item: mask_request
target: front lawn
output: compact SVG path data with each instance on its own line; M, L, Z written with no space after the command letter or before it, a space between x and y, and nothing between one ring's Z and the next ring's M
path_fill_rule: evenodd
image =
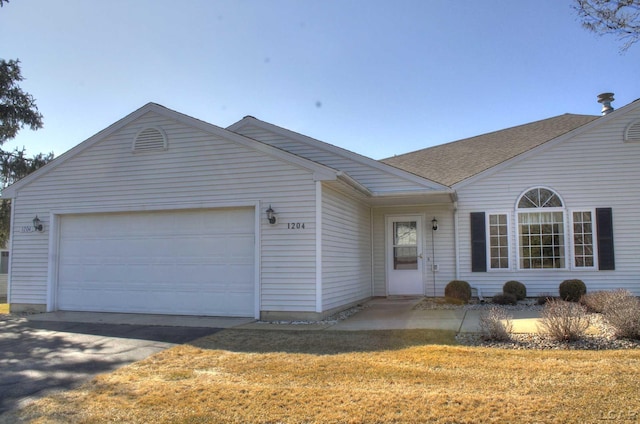
M436 422L441 423L516 422L597 422L603 420L637 421L640 417L640 350L602 351L522 351L455 346L454 333L425 330L350 332L320 331L280 331L226 330L188 345L177 346L110 374L100 376L77 390L57 394L32 404L23 411L23 418L39 423L59 422L214 423L392 423Z

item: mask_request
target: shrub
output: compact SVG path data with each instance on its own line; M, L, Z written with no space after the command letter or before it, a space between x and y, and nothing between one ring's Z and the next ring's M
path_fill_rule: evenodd
M517 298L514 294L508 293L502 293L500 294L494 295L492 299L492 303L498 304L501 305L516 305L517 303Z
M511 339L510 334L513 328L512 317L508 315L504 309L495 306L481 313L479 324L482 337L486 340L506 341Z
M541 293L538 297L536 301L536 304L540 306L544 305L548 302L554 299L554 296L548 293Z
M626 290L620 289L610 291L597 291L585 294L580 300L580 303L586 307L588 311L596 313L604 313L610 304L614 304L621 299L631 295L631 293Z
M445 297L457 299L463 301L464 303L468 303L471 297L471 288L468 282L460 280L452 280L446 285L445 290Z
M614 327L616 336L625 338L640 339L640 300L629 292L625 290L617 290L612 292L609 301L605 306L603 312L604 318L608 321L610 325Z
M576 279L570 279L562 282L559 287L559 293L562 300L573 302L577 302L585 295L587 291L586 286L582 280Z
M577 303L560 300L550 300L545 305L542 311L539 326L541 333L545 334L554 340L561 341L572 341L577 340L583 337L589 325L589 319L583 306Z
M512 294L516 296L517 300L524 300L526 297L526 286L520 282L512 280L513 281L508 281L504 284L503 289L503 294Z

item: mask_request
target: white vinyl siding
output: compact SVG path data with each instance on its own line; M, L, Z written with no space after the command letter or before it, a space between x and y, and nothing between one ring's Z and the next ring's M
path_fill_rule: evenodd
M19 191L13 202L15 213L12 232L12 303L47 304L47 292L51 214L60 212L154 210L168 209L260 205L260 250L261 310L292 311L315 311L315 185L312 172L276 157L150 112L56 167ZM168 150L135 155L131 150L132 141L139 130L150 127L162 127L170 141ZM21 233L20 227L30 225L36 213L43 222L45 231L41 233ZM270 203L278 215L278 225L268 225L264 212ZM286 221L304 222L307 230L293 233L286 230Z
M365 299L372 295L371 238L370 208L366 204L324 186L322 192L322 290L323 310L328 310Z
M460 270L462 279L480 287L487 296L501 292L502 286L507 280L515 279L525 284L531 297L543 293L557 294L559 283L566 279L577 278L584 280L589 291L624 288L640 296L640 287L637 277L640 273L638 242L640 238L640 228L637 224L640 194L640 186L628 182L640 180L640 145L623 141L623 134L629 123L640 118L640 107L632 111L571 139L527 153L522 160L499 166L496 171L458 189ZM596 272L597 268L578 268L569 265L565 269L531 270L515 270L511 272L491 273L471 272L470 213L487 210L515 210L516 200L528 188L538 185L548 187L561 195L566 211L591 210L598 208L612 208L615 252L615 271L600 271ZM509 241L512 255L516 253L517 232L514 221L510 229Z

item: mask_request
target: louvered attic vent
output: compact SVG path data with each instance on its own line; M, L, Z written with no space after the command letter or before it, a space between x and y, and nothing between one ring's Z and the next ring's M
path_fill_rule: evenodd
M138 132L134 140L133 147L133 152L138 152L159 151L167 149L167 138L165 133L160 128L154 127L148 127Z
M629 125L625 131L624 140L626 142L640 142L640 120L637 120Z

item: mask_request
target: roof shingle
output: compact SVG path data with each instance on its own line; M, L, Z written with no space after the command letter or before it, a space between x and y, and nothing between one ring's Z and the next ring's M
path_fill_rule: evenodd
M384 159L380 161L447 186L451 186L558 137L598 118L599 116L587 115L566 114L457 141L456 141Z

